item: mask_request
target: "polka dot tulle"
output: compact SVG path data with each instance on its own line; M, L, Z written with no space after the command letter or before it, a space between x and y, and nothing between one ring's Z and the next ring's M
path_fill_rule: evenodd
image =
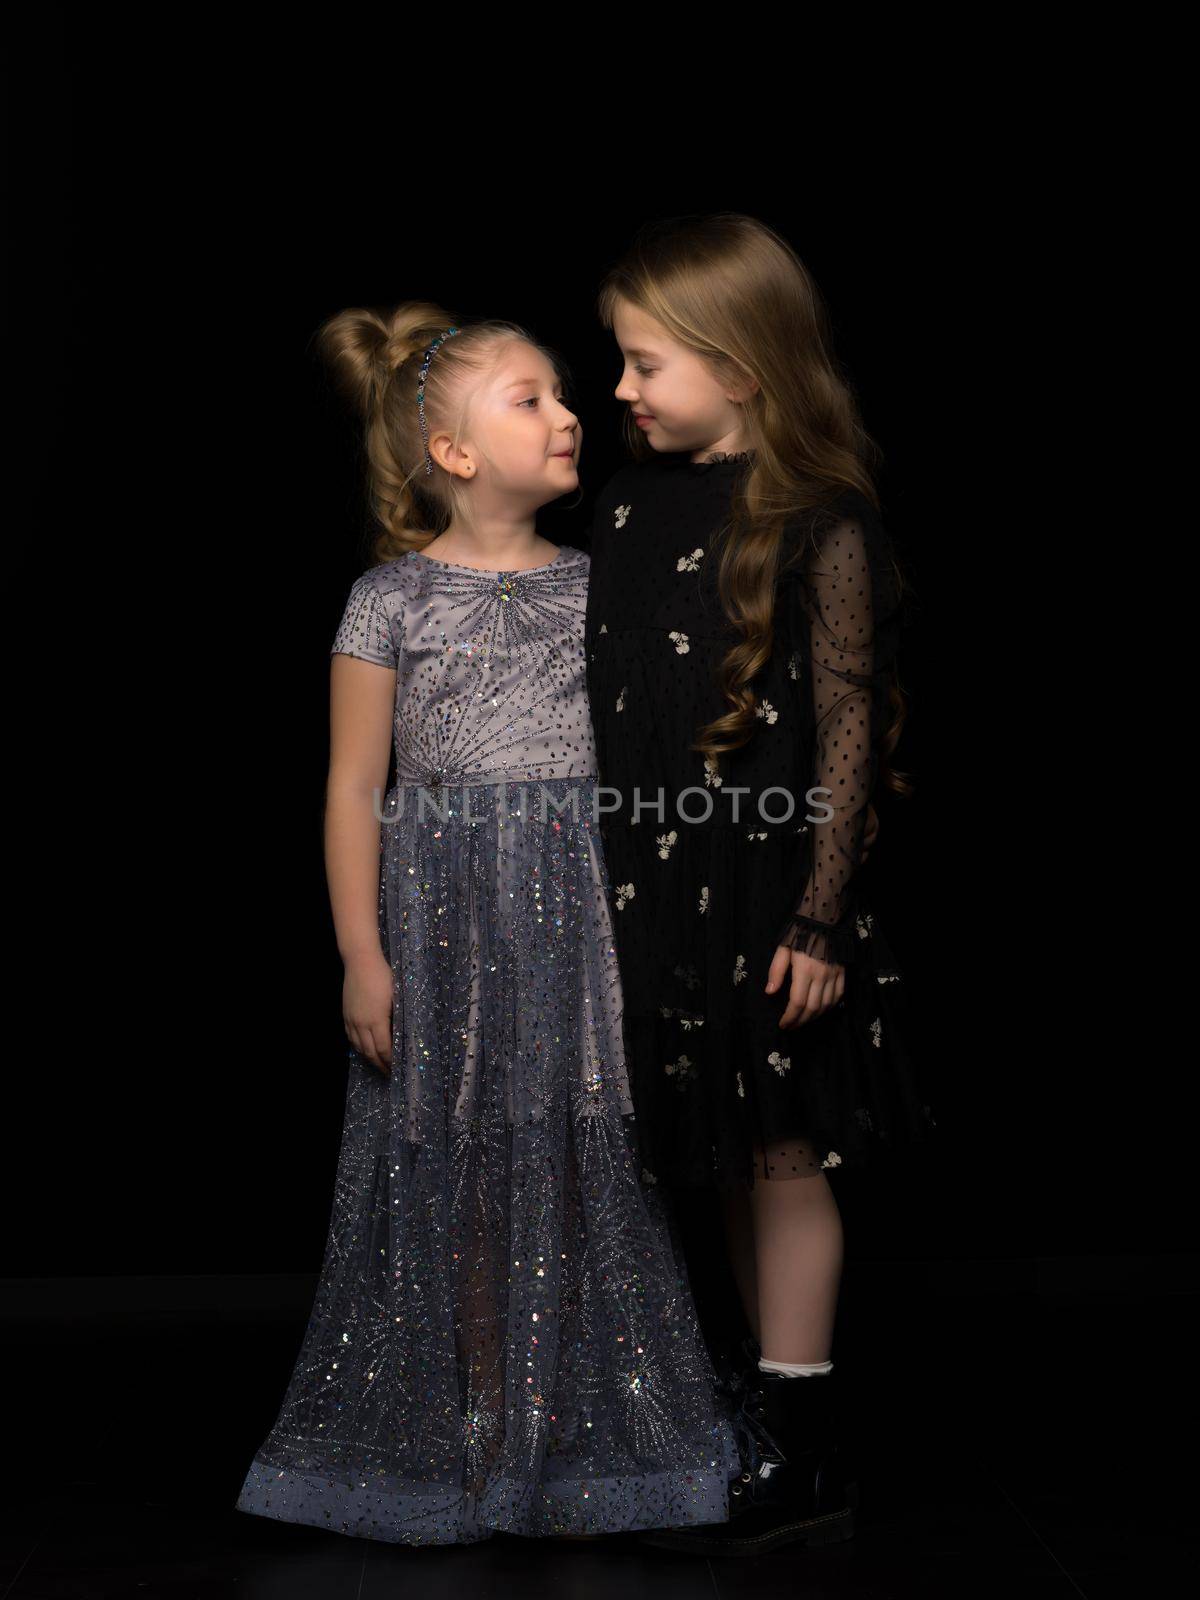
M786 529L769 661L754 681L756 724L751 742L715 763L691 747L699 727L729 709L716 684L716 668L736 637L720 602L712 541L750 456L734 451L700 462L664 455L620 469L597 499L592 530L592 572L587 618L588 685L601 781L615 799L602 824L606 859L616 898L615 933L624 984L629 1061L644 1164L670 1183L695 1184L812 1174L863 1164L881 1150L922 1140L933 1122L918 1085L901 971L860 885L859 865L901 615L889 543L880 518L862 495L847 490L804 528ZM846 969L844 1004L796 1030L778 1028L788 991L764 994L770 962L781 945ZM793 1140L797 1160L764 1160L764 1144Z
M474 1543L502 1530L523 1535L595 1533L724 1521L738 1454L698 1326L667 1196L641 1175L622 1034L622 994L612 935L612 902L593 814L597 778L584 675L583 630L590 557L568 545L551 564L508 574L451 566L414 553L374 568L354 582L332 650L395 673L394 749L397 779L382 803L379 935L393 972L391 1075L350 1050L344 1125L326 1248L311 1316L276 1420L251 1464L236 1504L242 1511L400 1544Z
M886 675L894 656L896 604L885 587L890 576L882 549L872 549L869 516L844 515L824 533L798 573L789 573L783 585L787 637L795 642L807 671L795 680L804 683L805 719L813 731L812 786L823 810L833 814L810 827L810 866L801 898L777 942L826 962L852 961L855 948L849 925L853 885L877 769L878 729L886 696Z

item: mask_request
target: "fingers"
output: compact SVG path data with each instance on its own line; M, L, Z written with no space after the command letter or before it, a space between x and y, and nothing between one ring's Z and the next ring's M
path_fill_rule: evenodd
M346 1035L355 1050L388 1077L391 1071L390 1017L386 1023L358 1025L344 1019Z
M784 981L791 969L791 950L785 946L778 946L769 968L768 979L765 989L766 994L774 993Z
M390 1076L391 1064L390 1019L386 1022L373 1026L371 1033L372 1048L370 1058L375 1066L386 1076Z
M798 979L794 977L792 991L792 1002L788 1009L794 1012L789 1020L787 1011L779 1026L797 1027L802 1026L820 1014L825 1007L822 1002L824 983L818 978L806 976Z
M800 962L793 961L791 965L792 971L789 999L778 1025L782 1028L797 1025L807 1009L812 978L802 967Z
M841 1003L845 989L845 970L843 966L821 962L797 952L784 952L789 954L792 977L788 1002L779 1021L779 1028L800 1027Z

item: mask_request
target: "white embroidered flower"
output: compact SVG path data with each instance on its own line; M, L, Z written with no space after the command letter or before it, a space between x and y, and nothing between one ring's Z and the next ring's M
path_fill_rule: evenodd
M700 914L704 914L708 910L709 896L709 890L708 886L702 886L700 893L699 904L698 908Z
M830 1151L822 1163L822 1168L834 1167L843 1163L839 1153Z
M704 757L704 764L705 782L707 786L720 787L723 781L715 763L710 757Z
M672 830L668 833L657 837L658 855L664 860L669 858L670 851L678 837L677 830Z
M765 840L768 836L766 831L760 832L750 831L747 835L747 840Z
M768 1057L768 1062L781 1077L789 1070L791 1065L790 1058L781 1056L778 1051L773 1051Z
M679 1086L683 1086L690 1078L695 1076L695 1066L685 1054L679 1057L676 1062L666 1064L664 1070L667 1075L673 1077Z
M775 723L778 717L778 711L772 706L770 702L764 699L757 705L755 714L760 717L765 719L769 725Z
M870 937L873 927L873 917L871 912L857 914L856 920L856 929L860 938L865 939Z
M616 902L618 910L624 909L625 904L635 896L635 888L633 882L627 884L618 886L616 890Z
M671 631L668 636L671 641L675 643L677 653L681 654L686 653L690 650L690 646L687 634L677 631Z
M598 634L604 634L608 632L606 623L602 623L598 631Z
M627 686L623 686L618 697L615 708L616 712L620 712L624 709L625 701L625 695Z
M619 528L623 527L632 508L631 505L620 505L615 508L615 526Z
M650 1172L647 1168L643 1167L641 1174L643 1182L649 1184L656 1184L657 1180L656 1176Z
M736 1074L737 1093L739 1097L744 1098L745 1094L741 1073L739 1070Z
M877 973L877 982L881 984L900 981L902 975L897 970Z
M800 676L800 658L798 653L794 653L789 657L788 664L788 668L789 676L794 680L798 680Z
M736 962L733 974L733 983L735 985L744 980L747 976L744 955L740 954L736 957Z
M677 562L677 572L698 570L700 561L706 553L702 547L698 547L691 554L680 557Z
M882 1030L880 1018L875 1018L871 1025L872 1043L877 1047L881 1047L881 1038Z
M659 1014L665 1019L676 1018L682 1028L689 1031L695 1027L700 1027L704 1025L705 1019L702 1014L688 1013L681 1008L662 1006Z

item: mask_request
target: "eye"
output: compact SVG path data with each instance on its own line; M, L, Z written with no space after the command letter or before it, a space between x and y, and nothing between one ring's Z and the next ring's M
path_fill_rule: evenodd
M532 396L525 400L519 403L519 405L537 405L539 396ZM568 400L566 395L556 396L560 404L568 405Z
M635 364L635 371L641 376L646 376L658 369Z

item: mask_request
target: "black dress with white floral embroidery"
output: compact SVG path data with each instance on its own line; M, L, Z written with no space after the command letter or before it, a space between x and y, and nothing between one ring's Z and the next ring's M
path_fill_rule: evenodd
M589 697L607 813L602 828L624 993L626 1043L641 1154L647 1175L679 1186L755 1178L755 1147L771 1149L762 1175L784 1178L864 1165L877 1152L918 1143L934 1125L914 1064L903 979L876 916L863 897L857 869L878 757L887 682L902 624L887 535L872 505L851 489L785 536L777 584L772 655L752 684L761 723L749 743L714 765L692 747L699 727L728 709L714 672L737 635L719 603L713 535L729 517L732 492L750 457L725 454L695 464L685 455L663 455L619 469L595 504L586 631ZM846 967L844 1003L796 1029L779 1029L788 991L764 993L771 961L780 944Z

